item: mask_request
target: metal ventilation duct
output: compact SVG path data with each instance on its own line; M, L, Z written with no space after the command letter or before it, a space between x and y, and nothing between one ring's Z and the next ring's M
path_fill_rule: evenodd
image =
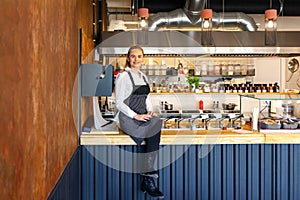
M205 5L205 0L186 0L185 5L183 9L180 8L170 12L161 12L154 15L149 18L149 31L164 30L178 30L182 31L187 30L201 30L201 10L203 10ZM239 31L256 31L257 27L255 21L249 16L244 13L240 12L236 12L220 13L213 12L213 20L212 18L213 26L213 30L232 31L238 30Z

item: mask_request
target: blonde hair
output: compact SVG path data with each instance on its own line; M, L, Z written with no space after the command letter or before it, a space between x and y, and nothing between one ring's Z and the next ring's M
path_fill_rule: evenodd
M128 51L126 58L126 62L125 67L128 67L126 66L130 67L130 64L128 60L129 60L129 57L132 50L141 50L144 57L144 51L142 47L135 45L133 46L131 46Z

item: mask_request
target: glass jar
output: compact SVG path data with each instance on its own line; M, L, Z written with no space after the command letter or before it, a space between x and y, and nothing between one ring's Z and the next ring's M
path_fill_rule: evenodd
M215 75L214 65L211 63L208 65L208 75L213 76Z
M247 67L247 75L250 76L254 76L255 74L255 68L253 64L248 64Z
M227 67L226 63L223 63L221 67L221 75L225 76L228 75L227 72Z
M232 64L233 63L229 63L227 67L227 75L232 76L234 73L234 68Z
M247 65L243 64L242 66L241 64L241 75L247 75Z
M201 75L202 75L206 76L207 74L207 66L205 62L204 63L203 61L202 65L201 69L202 67L201 71Z
M222 75L221 74L221 66L218 64L217 63L214 67L214 72L216 76Z
M234 69L234 75L238 75L237 76L241 75L241 68L240 64L235 64Z
M201 75L201 67L198 62L197 60L195 63L195 65L194 74L197 75Z

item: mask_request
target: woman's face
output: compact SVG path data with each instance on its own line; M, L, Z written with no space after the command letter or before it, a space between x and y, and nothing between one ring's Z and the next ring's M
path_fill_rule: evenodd
M141 69L139 68L143 65L144 61L144 58L142 50L138 49L132 49L130 53L129 58L127 58L129 63L130 63L130 67L132 68Z

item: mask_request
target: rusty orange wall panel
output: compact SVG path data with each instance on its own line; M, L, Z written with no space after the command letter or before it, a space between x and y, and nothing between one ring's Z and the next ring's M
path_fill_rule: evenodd
M89 18L89 10L92 5L90 0L79 1L53 0L40 1L36 0L25 0L21 1L0 1L0 28L1 32L0 37L0 111L1 115L0 124L1 131L0 138L0 199L45 199L52 189L77 146L78 140L77 133L72 114L72 91L78 68L78 31L79 23L85 25L84 33L89 33L89 26L93 27ZM84 51L88 52L92 47L92 36L88 34L85 39Z

